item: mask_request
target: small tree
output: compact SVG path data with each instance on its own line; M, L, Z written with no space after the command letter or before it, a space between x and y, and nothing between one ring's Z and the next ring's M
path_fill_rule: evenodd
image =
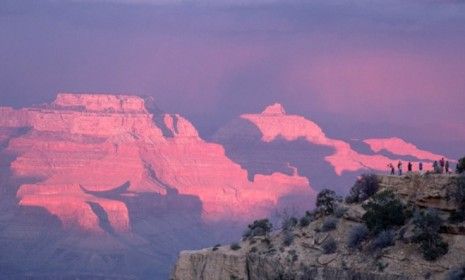
M376 174L362 174L361 176L355 183L352 187L349 194L346 198L346 203L360 203L364 201L376 193L379 189L379 180Z
M404 210L405 208L401 201L395 197L394 193L390 191L384 191L373 196L373 200L362 206L367 212L363 215L363 219L365 222L367 227L371 233L377 234L382 231L389 229L395 226L400 226L404 224L406 217Z
M324 189L318 193L316 200L316 204L317 210L324 214L332 214L334 211L336 207L337 203L342 201L342 198L335 193L335 191L327 189Z

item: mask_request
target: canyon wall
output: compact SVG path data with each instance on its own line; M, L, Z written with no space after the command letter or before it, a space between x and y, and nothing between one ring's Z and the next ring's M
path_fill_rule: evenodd
M7 249L10 244L16 244L25 250L14 249L11 256L0 261L0 266L11 267L14 260L26 259L24 267L28 272L41 273L48 268L52 271L79 273L86 270L92 276L115 268L117 273L147 277L152 274L166 278L169 265L181 248L193 248L228 239L252 219L272 214L276 209L290 207L306 211L312 203L315 194L307 178L300 176L296 169L290 175L278 172L267 175L257 175L253 181L247 177L247 171L227 157L221 145L204 141L190 122L178 114L168 114L157 111L149 112L144 99L136 96L119 96L99 94L81 94L61 93L52 103L24 109L0 108L1 201L4 214L0 220L0 247ZM48 226L60 233L55 240L47 240ZM27 257L28 244L48 244L37 249ZM88 265L94 257L103 261L102 267ZM64 268L47 264L49 259L64 263ZM108 256L118 256L117 260L105 261Z
M164 113L151 100L129 95L59 93L54 102L21 109L0 107L0 249L10 251L11 255L0 259L0 266L14 273L70 273L69 277L85 277L113 271L116 276L166 278L169 266L181 249L202 247L231 240L240 234L244 226L253 219L275 215L285 208L296 215L314 207L315 189L343 185L339 190L346 191L359 171L384 170L387 163L411 157L427 162L440 155L425 151L400 139L369 139L365 141L366 151L358 151L351 143L327 136L317 124L300 116L287 114L281 104L274 104L258 114L244 114L217 132L212 143L202 139L194 125L181 115Z

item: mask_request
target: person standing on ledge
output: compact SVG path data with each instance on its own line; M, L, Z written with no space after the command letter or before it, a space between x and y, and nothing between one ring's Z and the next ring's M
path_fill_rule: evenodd
M402 163L403 162L399 161L397 166L398 168L398 172L399 176L402 176Z
M445 163L445 170L446 174L449 174L449 163L448 159Z
M412 164L409 160L408 165L408 172L412 172Z
M445 172L444 171L445 163L444 158L441 158L441 160L439 162L441 170L440 171L441 174Z
M395 173L395 169L392 163L389 163L388 166L390 169L390 175L394 175Z
M433 172L436 173L440 173L440 169L439 165L437 161L434 161L433 166Z
M420 175L423 175L423 163L421 162L419 162L419 169Z

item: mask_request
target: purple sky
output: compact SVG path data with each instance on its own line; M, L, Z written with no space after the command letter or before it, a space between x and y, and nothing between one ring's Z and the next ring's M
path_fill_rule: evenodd
M465 142L465 6L465 1L333 1L329 0L313 1L149 1L30 1L2 0L0 4L0 105L20 106L51 101L58 91L134 93L154 96L162 109L171 112L179 112L191 119L207 135L232 118L244 112L257 112L273 102L281 102L289 112L300 114L316 121L332 135L342 137L374 137L399 136L434 151L458 156Z

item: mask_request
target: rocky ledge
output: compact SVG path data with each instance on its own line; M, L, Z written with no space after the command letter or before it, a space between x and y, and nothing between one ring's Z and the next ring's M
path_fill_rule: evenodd
M451 213L457 213L464 206L457 201L459 190L464 188L465 178L458 175L410 174L405 176L377 176L377 193L367 199L353 203L342 202L334 195L334 204L329 209L324 207L327 203L320 204L316 209L299 220L288 216L283 220L279 230L269 233L266 229L267 219L249 226L249 232L240 242L225 246L218 246L197 251L182 251L172 273L172 279L248 279L372 279L376 280L407 279L464 279L462 278L450 278L463 272L463 254L465 250L465 236L463 232L451 229L463 226L463 221L450 222ZM384 201L387 193L393 195L395 201L400 203L405 211L405 220L395 226L386 226L386 230L376 233L367 223L367 205ZM425 217L430 214L442 223L431 236L444 242L446 249L432 260L428 254L428 246L423 250L422 243L417 241L421 238L421 217ZM432 228L432 222L428 222L422 226ZM390 204L385 204L386 210ZM262 228L257 229L260 223Z

